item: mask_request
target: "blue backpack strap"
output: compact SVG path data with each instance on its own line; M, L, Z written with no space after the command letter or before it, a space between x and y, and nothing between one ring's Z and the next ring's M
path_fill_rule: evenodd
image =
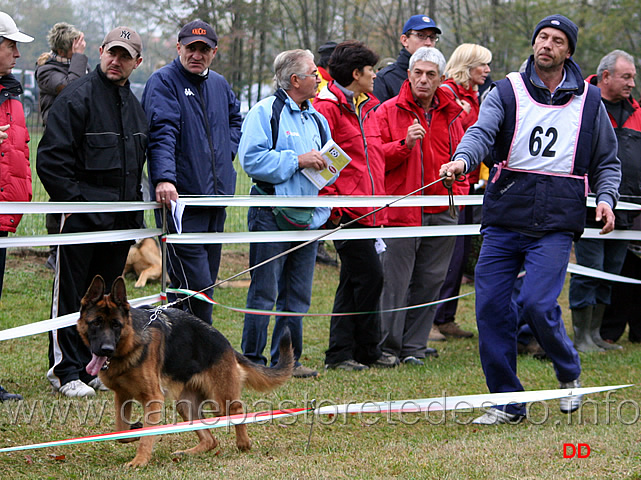
M287 94L280 88L274 93L275 99L272 105L272 112L270 120L270 124L272 133L272 150L275 149L279 133L279 125L281 112L285 105L287 97Z
M272 149L275 149L277 143L279 132L279 125L281 112L285 105L287 99L287 95L284 90L279 89L274 93L275 99L272 105L272 112L270 120L270 124L272 133ZM321 139L321 147L327 143L328 139L328 135L319 117L317 112L310 112L311 116L315 121L318 127Z
M311 115L314 120L316 121L319 131L321 139L321 147L325 145L326 144L328 140L328 136L326 131L322 124L322 123L317 113L312 113Z

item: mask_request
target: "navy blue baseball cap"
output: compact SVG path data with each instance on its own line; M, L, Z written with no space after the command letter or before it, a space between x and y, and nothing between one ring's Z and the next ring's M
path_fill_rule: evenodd
M203 42L212 48L216 48L218 39L217 35L213 27L209 24L201 20L195 20L185 25L180 31L178 37L178 42L185 46L195 42Z
M437 28L436 22L432 18L425 15L413 15L405 24L402 33L406 35L408 31L413 30L419 31L426 29L431 29L435 30L439 34L443 33L438 26Z

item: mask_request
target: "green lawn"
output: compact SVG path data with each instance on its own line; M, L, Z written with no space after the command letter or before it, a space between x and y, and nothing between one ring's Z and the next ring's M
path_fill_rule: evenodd
M196 445L196 435L192 432L164 436L155 449L150 465L131 473L122 466L134 456L135 445L105 442L0 454L0 477L5 478L231 478L254 479L276 478L441 479L520 479L641 478L638 423L641 394L637 386L611 394L609 405L604 394L593 395L594 404L571 416L560 414L557 400L538 405L531 412L533 421L514 426L477 427L467 424L479 411L439 414L337 416L316 418L308 450L311 417L301 417L247 428L255 446L249 454L236 451L233 432L218 429L213 432L222 441L218 451L190 458L173 458L171 452ZM441 356L422 367L403 366L393 370L372 370L354 373L338 371L325 372L316 380L295 379L271 394L259 394L247 390L243 398L251 410L263 410L271 406L305 407L312 398L319 404L413 399L483 393L487 393L475 338L435 344ZM47 335L0 342L0 384L23 395L25 402L0 405L0 447L21 445L113 431L113 393L102 392L93 400L70 400L52 396L45 375L47 368ZM5 289L0 310L0 330L48 318L52 273L43 266L45 257L16 257L13 250L5 279ZM638 382L641 346L623 341L623 352L582 355L584 387ZM329 317L306 317L303 363L321 370L328 339ZM521 357L518 371L527 390L550 389L558 387L550 363ZM316 268L312 312L330 312L339 270L321 265ZM216 306L214 324L239 349L243 315ZM247 264L247 245L225 247L221 278L231 275ZM244 307L246 288L223 288L216 293L217 300L226 305ZM460 302L458 320L464 328L476 331L472 295ZM587 443L592 450L589 459L563 459L563 443ZM140 291L133 289L133 279L128 279L129 298L155 293L159 284L153 284ZM171 423L176 413L167 401L164 417ZM566 291L560 297L568 320Z

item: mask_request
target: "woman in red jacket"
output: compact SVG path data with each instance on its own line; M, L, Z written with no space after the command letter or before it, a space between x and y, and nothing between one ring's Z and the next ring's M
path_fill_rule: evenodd
M374 67L378 61L378 56L360 42L348 41L338 45L330 58L328 66L333 80L315 97L314 106L328 121L333 139L351 158L351 162L344 168L336 181L322 190L321 195L385 195L384 181L385 163L378 126L374 116L374 107L380 102L371 94L375 76ZM383 273L374 239L334 240L341 261L340 280L336 293L333 314L352 312L375 312L379 310L379 299L383 283ZM325 362L327 369L363 370L369 367L393 367L397 365L397 359L381 351L379 347L380 337L380 313L364 313L360 315L334 315L331 320L329 346ZM334 208L329 220L335 225L348 222L374 210L372 207ZM378 227L386 223L386 211L382 210L366 217L353 224L351 228Z
M456 101L462 108L461 119L462 127L466 130L477 121L480 107L478 90L486 81L490 72L491 52L485 47L475 44L466 43L457 47L451 56L446 66L447 79L441 87L450 91L455 95ZM464 270L471 248L471 236L457 237L456 244L445 281L441 288L440 299L444 299L458 296ZM455 316L457 308L457 299L438 305L430 340L444 340L448 337L459 338L469 338L474 336L472 332L461 329L455 321ZM459 219L459 224L469 224L474 223L473 207L464 207L460 214ZM479 168L467 175L470 186L469 194L473 193L474 186L479 180Z

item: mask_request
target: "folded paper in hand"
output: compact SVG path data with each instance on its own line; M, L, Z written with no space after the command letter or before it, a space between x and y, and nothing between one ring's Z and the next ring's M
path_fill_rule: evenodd
M317 170L310 167L302 169L302 173L320 190L339 174L342 169L352 160L333 140L329 140L320 151L328 166L322 170Z

